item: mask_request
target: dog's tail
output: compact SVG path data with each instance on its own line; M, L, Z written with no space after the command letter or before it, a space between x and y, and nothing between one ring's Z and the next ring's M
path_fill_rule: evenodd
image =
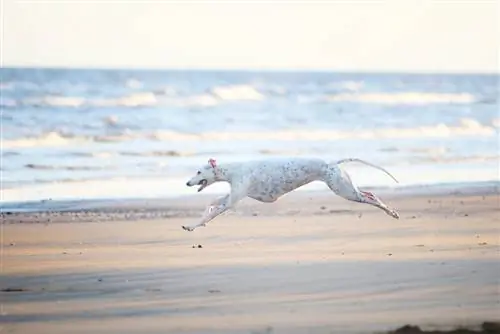
M345 159L341 159L336 162L334 162L338 165L345 163L354 162L358 162L372 167L380 170L384 172L388 175L397 183L399 183L399 182L393 175L383 168L379 166L373 164L360 159L354 158L349 158Z

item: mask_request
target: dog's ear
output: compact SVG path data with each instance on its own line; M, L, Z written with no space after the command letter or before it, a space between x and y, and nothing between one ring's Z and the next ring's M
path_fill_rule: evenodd
M211 159L208 160L208 162L212 167L213 168L217 167L216 166L216 160L211 158Z

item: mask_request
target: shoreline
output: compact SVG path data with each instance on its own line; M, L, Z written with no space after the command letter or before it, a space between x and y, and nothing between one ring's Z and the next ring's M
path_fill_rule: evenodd
M129 208L146 209L152 211L168 210L170 206L175 210L181 203L197 201L204 202L208 199L223 193L213 193L207 192L197 193L193 190L193 194L174 196L146 198L118 198L68 199L54 200L49 199L34 201L22 201L0 202L0 213L4 217L6 213L13 214L31 214L57 212L79 212L107 210L119 210L125 207ZM448 183L415 185L395 187L361 187L364 189L375 192L384 198L429 196L438 197L452 194L469 195L487 195L500 193L500 181L496 180L479 182L460 182ZM330 197L334 199L339 197L328 190L296 190L284 196L279 200L293 196L326 198Z

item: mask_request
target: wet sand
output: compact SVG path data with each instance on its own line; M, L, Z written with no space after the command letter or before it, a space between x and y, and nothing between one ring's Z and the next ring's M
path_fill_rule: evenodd
M208 227L187 233L180 227L196 218L210 198L205 196L163 202L125 203L113 207L79 211L2 215L1 300L0 333L345 333L374 333L393 330L406 324L417 325L421 328L445 330L465 326L473 329L485 321L500 321L500 200L497 194L461 194L382 197L401 212L401 220L395 220L374 208L342 200L333 195L294 193L273 204L263 204L246 199L236 211L215 219Z

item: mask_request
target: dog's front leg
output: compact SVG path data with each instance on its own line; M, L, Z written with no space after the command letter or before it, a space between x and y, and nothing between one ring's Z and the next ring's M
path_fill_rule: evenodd
M237 186L233 186L230 194L220 197L215 200L206 208L205 212L200 221L200 222L194 225L186 226L182 226L185 230L189 231L193 231L197 227L205 226L208 222L236 205L242 198L246 196L246 187L241 185Z
M186 226L182 226L182 228L188 231L192 231L197 228L205 225L211 220L223 212L227 210L227 207L223 211L221 207L226 206L228 199L230 195L224 195L226 196L221 196L217 198L208 205L205 210L199 222L196 224Z

